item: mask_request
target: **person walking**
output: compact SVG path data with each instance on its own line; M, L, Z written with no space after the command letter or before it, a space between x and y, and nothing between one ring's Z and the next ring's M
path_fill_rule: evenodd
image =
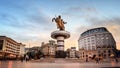
M22 63L24 59L22 55L20 58Z
M97 64L98 62L99 64L99 58L97 57L95 59Z
M26 63L29 59L29 56L27 54L25 57Z
M118 59L116 58L115 57L115 62L118 63Z

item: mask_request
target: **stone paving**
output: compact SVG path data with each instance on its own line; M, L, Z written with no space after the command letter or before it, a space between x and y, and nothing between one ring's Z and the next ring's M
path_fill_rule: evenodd
M26 62L25 60L24 62L18 61L0 61L0 68L120 68L120 63L111 62L109 63L102 63L88 62L73 62L70 60L68 61L65 60L67 59L51 59L55 61L54 62L50 60L46 60L49 61L50 62L46 62L46 61L45 59L43 63L42 60L43 62L43 59L41 59L42 61L38 60L33 60ZM70 61L72 62L68 62Z

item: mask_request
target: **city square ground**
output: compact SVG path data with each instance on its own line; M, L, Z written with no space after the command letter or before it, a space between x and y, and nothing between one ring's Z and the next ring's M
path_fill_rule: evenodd
M80 61L76 59L77 60L73 59L72 60L60 59L54 59L54 61L50 59L51 60L45 59L41 59L39 60L32 60L25 62L27 61L20 62L22 61L7 61L9 60L5 61L0 61L0 68L120 68L120 62L116 63L117 62L103 62L97 63L93 61L92 62L88 62Z

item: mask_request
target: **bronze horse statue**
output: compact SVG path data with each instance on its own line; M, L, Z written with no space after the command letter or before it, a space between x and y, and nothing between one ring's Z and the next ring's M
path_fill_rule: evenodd
M55 21L57 25L57 28L61 30L65 30L65 28L64 24L65 24L68 22L64 22L63 19L62 20L60 15L57 17L52 19L52 23L53 22Z

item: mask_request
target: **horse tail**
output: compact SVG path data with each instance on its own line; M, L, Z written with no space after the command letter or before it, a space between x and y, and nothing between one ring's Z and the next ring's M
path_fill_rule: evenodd
M53 17L52 22L54 22L55 18L54 19Z

